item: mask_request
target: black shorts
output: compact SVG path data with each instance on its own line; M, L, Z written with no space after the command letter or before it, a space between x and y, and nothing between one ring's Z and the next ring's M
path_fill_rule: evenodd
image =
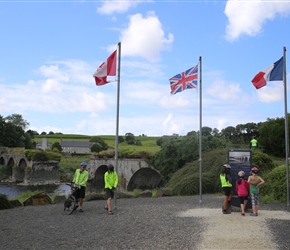
M107 188L105 189L106 193L106 198L108 199L109 198L113 198L114 196L114 191L113 193L112 189Z
M223 187L223 189L225 196L229 196L230 195L232 191L232 187Z
M240 204L244 204L244 201L247 200L248 200L248 196L243 197L239 196L240 202Z
M81 186L81 188L77 190L76 191L74 195L75 195L76 199L83 198L85 198L85 194L86 188L85 186Z

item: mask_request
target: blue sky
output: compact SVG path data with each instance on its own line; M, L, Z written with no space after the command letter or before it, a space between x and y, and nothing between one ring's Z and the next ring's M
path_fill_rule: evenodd
M113 82L99 87L95 85L93 74L98 67L117 47L118 42L121 42L121 60L119 134L123 135L128 132L138 135L144 134L150 136L170 135L174 133L184 135L193 130L199 130L199 97L198 90L187 90L175 95L170 94L169 78L196 65L202 56L202 126L220 129L250 122L262 122L270 118L284 117L284 95L282 82L268 82L266 87L256 90L251 83L252 77L282 57L284 45L290 51L290 1L117 1L28 1L0 0L0 115L5 116L15 113L20 114L30 123L29 129L41 132L56 132L93 135L114 135L116 131L116 115L117 83ZM290 73L288 63L287 68L287 84Z

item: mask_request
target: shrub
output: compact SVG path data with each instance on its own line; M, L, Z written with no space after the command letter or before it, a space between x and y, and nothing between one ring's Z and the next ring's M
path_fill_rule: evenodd
M52 160L59 161L61 160L61 155L57 152L50 151L34 150L26 150L25 153L26 158L30 161L34 161L41 162Z
M132 145L136 144L135 143L134 140L129 140L128 139L127 144Z
M282 202L286 202L287 198L287 191L286 178L285 171L286 173L286 168L285 166L281 166L274 169L268 173L262 176L261 177L265 180L265 184L261 187L261 195L266 195L274 198L274 200Z
M266 154L258 150L252 150L252 165L256 167L261 171L264 173L265 173L273 169L277 166L269 156L269 155Z
M170 188L175 195L195 195L199 194L200 188L199 166L195 163L189 163L184 167L176 172L169 181L167 187ZM216 193L220 181L217 175L212 171L211 172L207 171L202 173L202 193Z
M13 206L8 199L6 195L2 194L0 194L0 210L6 209L13 208Z

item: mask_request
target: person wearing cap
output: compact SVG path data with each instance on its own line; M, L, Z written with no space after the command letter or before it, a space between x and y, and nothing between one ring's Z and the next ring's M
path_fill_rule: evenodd
M250 194L251 198L252 206L253 213L249 214L252 216L258 216L259 202L259 187L265 183L265 181L259 176L258 175L259 169L255 167L252 167L251 170L251 174L248 178L248 182L250 186Z
M83 212L83 208L82 208L84 197L85 199L86 185L88 180L89 174L87 170L86 171L87 165L87 163L85 162L81 162L80 167L80 168L75 171L74 177L72 182L76 184L81 186L81 188L77 190L76 191L75 196L79 205L79 212Z
M247 181L246 179L245 181L245 172L243 171L239 171L238 174L239 179L237 180L236 181L236 191L238 196L240 200L241 214L243 216L245 216L245 211L248 200L249 190L249 185Z
M225 195L224 200L223 210L223 214L229 214L231 213L229 209L231 200L233 195L232 186L232 182L231 171L230 173L231 166L228 164L224 164L223 167L222 172L220 175L221 184Z
M111 201L114 196L115 191L118 184L118 176L116 172L115 170L114 172L114 166L111 164L109 164L108 169L104 176L105 187L106 195L107 200L105 208L108 212L109 216L113 214L111 208Z

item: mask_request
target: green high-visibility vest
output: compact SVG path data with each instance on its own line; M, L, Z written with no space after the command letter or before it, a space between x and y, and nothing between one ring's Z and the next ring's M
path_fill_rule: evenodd
M220 178L222 186L223 187L232 187L232 185L226 178L226 174L220 174Z

